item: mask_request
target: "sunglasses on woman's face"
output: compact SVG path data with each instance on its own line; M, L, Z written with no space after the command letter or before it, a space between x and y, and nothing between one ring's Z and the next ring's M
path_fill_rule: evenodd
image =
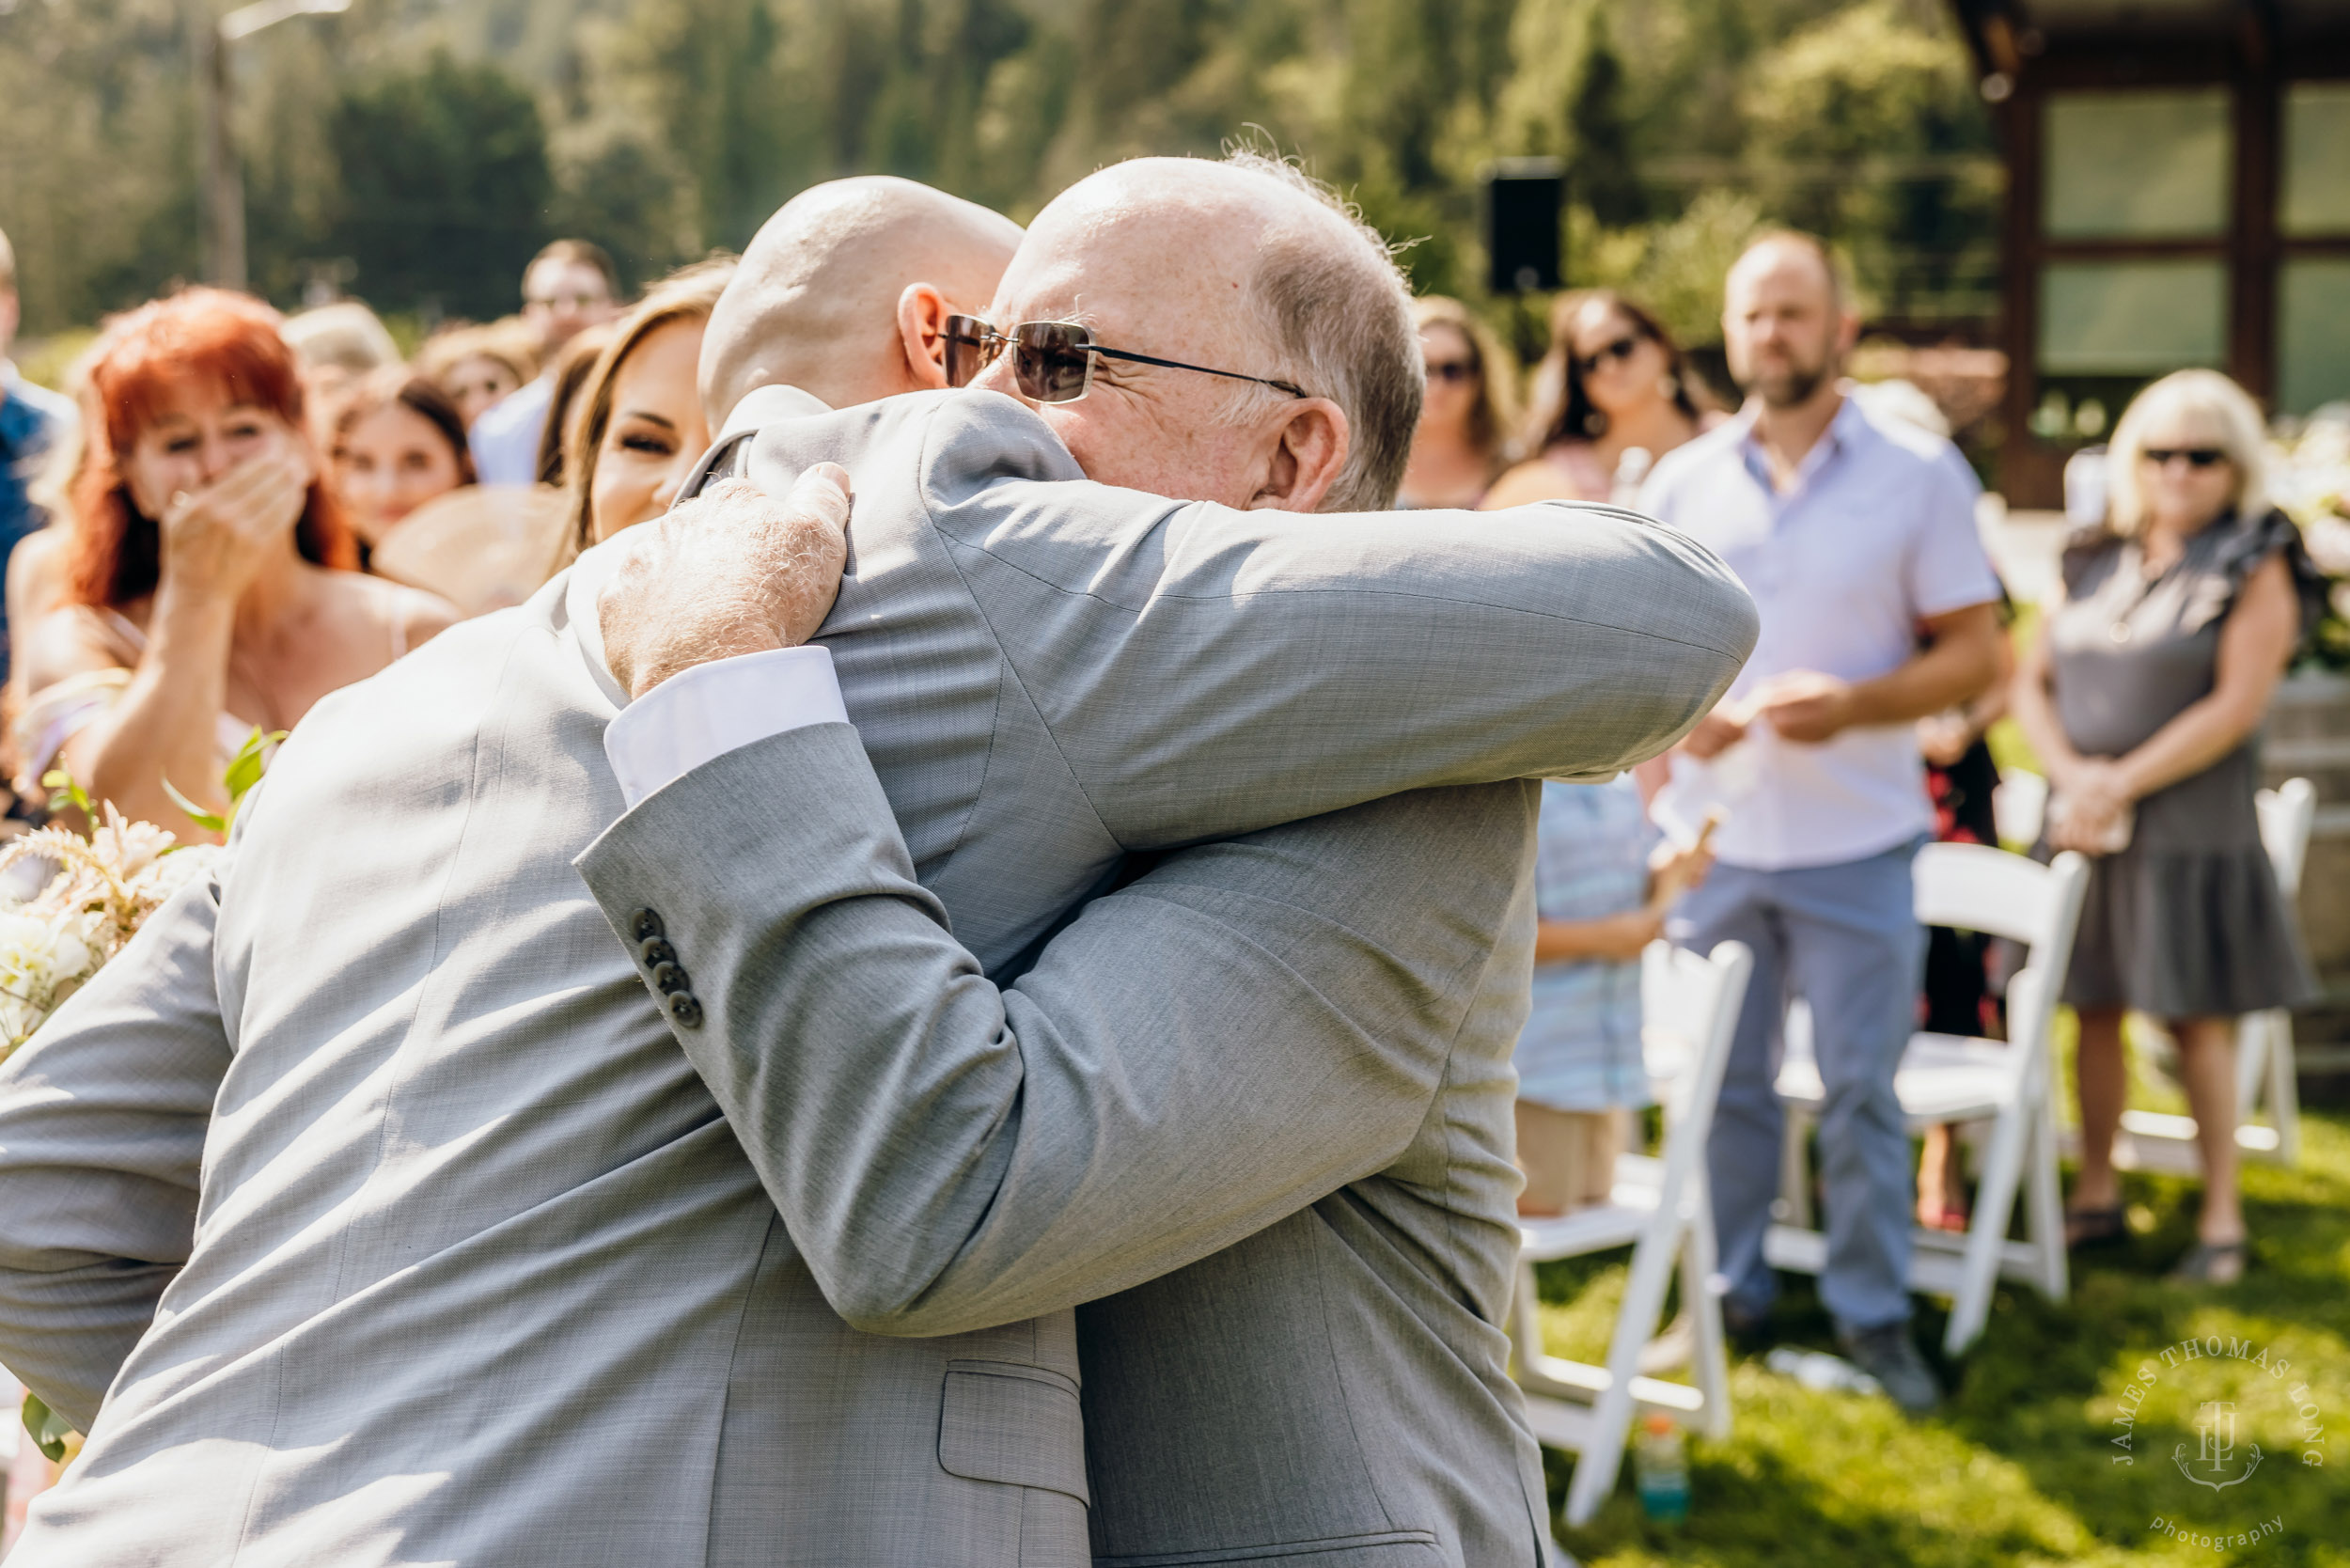
M1576 365L1580 373L1587 376L1595 373L1603 364L1611 361L1628 361L1637 350L1640 340L1639 335L1628 334L1606 345L1594 353L1577 356Z
M975 317L955 314L945 321L946 372L950 386L967 385L1007 348L1010 349L1015 381L1021 395L1038 403L1067 403L1078 400L1089 393L1097 357L1182 369L1267 385L1302 400L1309 395L1301 388L1283 381L1207 368L1105 347L1093 341L1090 329L1075 322L1035 321L1017 324L1009 335L996 333L986 321Z
M1468 360L1427 361L1425 367L1427 380L1431 383L1465 384L1476 380L1477 368Z
M2215 447L2150 447L2141 448L2144 461L2157 466L2165 466L2174 460L2182 460L2195 469L2208 469L2227 460L2225 449Z

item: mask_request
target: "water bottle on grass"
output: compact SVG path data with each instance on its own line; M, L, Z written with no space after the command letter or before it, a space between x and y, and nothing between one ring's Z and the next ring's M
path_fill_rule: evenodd
M1689 1497L1687 1464L1683 1435L1671 1416L1659 1411L1646 1416L1635 1439L1635 1466L1637 1490L1646 1516L1659 1524L1679 1525L1686 1519Z

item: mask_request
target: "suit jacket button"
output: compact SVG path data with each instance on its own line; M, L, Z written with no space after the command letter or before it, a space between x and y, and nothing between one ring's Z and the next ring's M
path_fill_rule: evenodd
M649 967L656 968L664 964L674 964L677 961L677 954L672 946L660 936L655 936L642 942L639 948L640 960Z
M689 991L691 981L682 967L672 962L665 962L653 965L650 978L655 988L665 996Z
M703 1010L697 997L689 991L678 991L666 996L666 1008L671 1018L680 1027L697 1028L702 1021Z
M648 907L639 907L629 917L629 930L633 940L641 943L666 934L666 926L656 912Z

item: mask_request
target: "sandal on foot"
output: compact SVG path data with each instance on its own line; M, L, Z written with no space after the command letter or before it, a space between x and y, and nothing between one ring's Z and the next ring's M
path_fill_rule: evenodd
M2240 1280L2248 1263L2248 1242L2244 1240L2217 1244L2199 1240L2165 1277L2170 1283L2230 1285Z
M2128 1232L2123 1205L2116 1204L2108 1207L2066 1209L2063 1216L2066 1246L2074 1247L2126 1238Z
M1937 1208L1932 1209L1921 1208L1919 1217L1919 1224L1925 1228L1947 1233L1962 1234L1969 1231L1971 1224L1970 1209L1966 1205L1946 1203Z

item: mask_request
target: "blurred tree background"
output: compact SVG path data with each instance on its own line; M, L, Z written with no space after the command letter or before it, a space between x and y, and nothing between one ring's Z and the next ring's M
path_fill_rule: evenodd
M244 162L253 283L281 304L339 287L392 313L483 317L514 307L521 259L558 232L598 239L635 282L715 247L738 248L773 208L810 182L858 170L904 173L1026 217L1065 183L1106 161L1145 151L1211 154L1238 135L1303 157L1398 242L1418 286L1481 298L1476 176L1491 158L1544 153L1568 160L1570 281L1633 286L1692 342L1715 338L1721 268L1757 224L1787 220L1827 232L1853 259L1872 315L1919 325L1978 323L1993 310L1998 179L1989 126L1944 0L356 0L344 16L292 20L235 46L236 135ZM0 0L0 222L18 248L28 332L83 325L197 272L196 130L188 39L224 0Z

